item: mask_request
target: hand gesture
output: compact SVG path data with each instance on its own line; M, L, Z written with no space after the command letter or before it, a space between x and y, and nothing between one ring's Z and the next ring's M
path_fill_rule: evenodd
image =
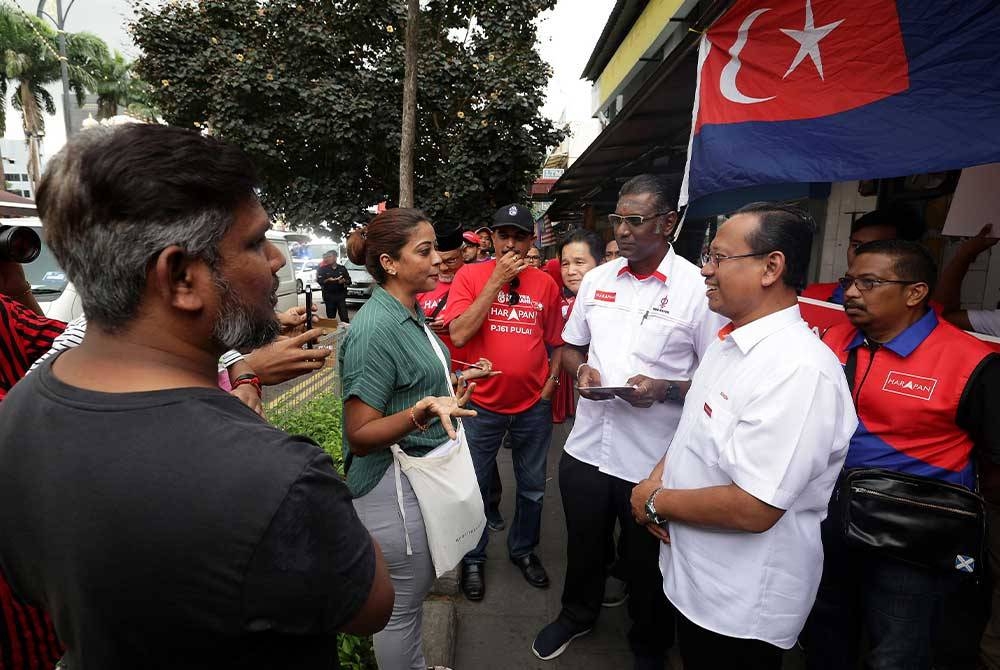
M992 247L1000 242L1000 238L994 237L988 237L992 229L992 224L986 224L979 232L976 236L967 239L961 243L957 253L965 255L970 258L974 258L984 251Z
M626 380L626 385L633 387L628 391L618 392L617 395L633 406L639 408L648 408L661 398L665 392L665 381L654 379L644 375L636 375Z
M477 411L464 408L476 386L474 382L463 389L460 384L461 393L456 396L438 397L427 396L416 403L413 409L415 414L426 419L436 416L440 420L448 435L452 439L456 439L457 435L451 417L476 416Z
M493 371L491 361L485 358L480 358L474 366L468 368L462 372L461 379L466 381L470 381L485 377L492 377L501 374L501 371Z
M289 309L283 312L278 312L277 317L281 326L283 335L296 335L304 332L304 326L306 322L306 314L305 307L297 306ZM318 305L312 304L312 311L315 313L318 309Z
M325 358L331 354L331 350L322 348L308 349L301 348L308 342L315 342L326 332L322 329L315 328L294 337L280 339L270 344L255 350L245 357L248 364L257 374L263 385L274 385L319 369L323 367Z
M597 369L585 364L579 368L577 381L577 385L581 396L591 400L607 400L612 398L613 394L605 392L593 392L584 390L588 387L595 387L603 385L600 372Z
M492 274L492 279L497 283L501 285L508 283L520 273L524 268L529 267L526 259L520 256L515 251L511 251L496 260L496 266Z

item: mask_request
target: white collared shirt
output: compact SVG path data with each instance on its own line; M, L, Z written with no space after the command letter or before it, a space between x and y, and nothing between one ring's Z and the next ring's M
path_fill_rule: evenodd
M631 273L626 259L621 258L597 267L585 275L572 312L563 332L563 342L580 346L589 345L587 364L599 371L604 386L623 386L630 377L640 374L656 379L689 380L701 357L725 321L708 309L704 283L698 268L675 253L672 246L653 274L641 281ZM566 453L608 474L634 483L646 478L663 456L681 416L681 405L671 402L654 404L648 408L636 408L619 398L594 401L580 397L573 428L565 446Z
M684 616L701 627L726 636L762 640L786 649L792 647L813 605L824 563L819 524L825 517L832 490L844 462L857 419L842 367L833 353L810 330L795 305L734 330L724 329L706 354L688 392L681 421L667 454L663 478L664 489L694 489L734 483L761 501L786 511L773 527L760 534L712 529L675 522L668 524L672 542L659 548L665 594Z

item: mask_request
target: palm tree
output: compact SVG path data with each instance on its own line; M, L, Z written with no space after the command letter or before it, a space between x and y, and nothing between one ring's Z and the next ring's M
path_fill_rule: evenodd
M53 97L45 87L61 79L60 63L57 50L57 37L55 31L40 19L25 14L15 7L0 3L0 99L5 98L9 88L14 88L10 99L13 107L20 113L25 134L28 139L29 157L28 171L33 184L38 182L40 172L38 142L44 132L45 114L55 115L56 111ZM87 90L94 86L94 78L88 71L108 53L107 46L97 36L86 33L66 34L67 63L70 87L75 95L78 105L82 106ZM5 129L5 115L0 104L0 135Z
M98 112L96 116L98 120L109 118L117 115L119 106L128 106L132 101L131 70L132 66L119 52L115 51L113 56L109 54L97 63L92 73L96 82L91 92L97 95Z

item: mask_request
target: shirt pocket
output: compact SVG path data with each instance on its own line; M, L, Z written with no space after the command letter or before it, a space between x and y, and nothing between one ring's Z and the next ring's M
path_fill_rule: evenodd
M690 323L667 315L649 311L641 320L637 328L634 352L639 359L649 364L655 364L660 361L667 355L672 357L684 354L685 350L691 350L690 344L692 327Z
M698 419L696 425L686 446L702 461L709 467L717 467L719 462L722 451L732 435L735 426L736 416L717 403L713 405L708 401L703 401L702 407L697 409L698 413Z

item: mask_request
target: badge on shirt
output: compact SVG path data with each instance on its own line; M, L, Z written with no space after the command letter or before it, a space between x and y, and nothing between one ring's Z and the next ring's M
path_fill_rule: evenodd
M882 390L893 393L925 400L930 400L938 380L931 378L917 376L895 371L890 371L884 383Z
M669 301L668 296L664 295L652 308L652 311L662 313L669 313L667 306Z
M595 300L607 302L616 302L616 292L602 291L599 290L595 292Z

